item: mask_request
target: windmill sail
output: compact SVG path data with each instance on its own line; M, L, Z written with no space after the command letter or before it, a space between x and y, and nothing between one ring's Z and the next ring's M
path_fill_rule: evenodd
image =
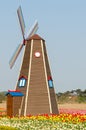
M34 35L38 29L38 22L36 20L33 26L32 26L27 37L28 40L32 35Z
M19 44L16 50L9 63L10 67L11 68L12 68L19 54L23 47L23 44Z
M24 35L25 31L25 24L22 12L21 7L20 5L17 11L18 16L21 29L23 37L24 40L24 36L25 34Z

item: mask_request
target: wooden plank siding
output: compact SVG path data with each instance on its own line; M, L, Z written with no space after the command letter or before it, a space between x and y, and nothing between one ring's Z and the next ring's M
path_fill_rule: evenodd
M29 86L28 97L27 111L27 115L28 113L33 114L39 114L48 113L48 114L50 113L49 100L47 88L45 73L43 59L42 49L41 44L41 40L34 40L33 44L32 57L31 69L30 80ZM36 58L38 57L35 57L35 52L40 52L41 56L40 54L40 57Z
M49 88L50 96L51 101L52 113L57 114L59 113L58 110L57 102L55 93L54 86L51 88ZM48 77L51 76L52 77L51 72L50 65L49 67L49 62L47 54L46 46L45 45L45 40L43 44L45 58L46 67L47 73L47 79L48 81ZM52 80L53 80L54 79L52 79Z
M24 115L25 106L26 92L28 85L27 87L28 79L29 65L30 59L30 55L31 45L31 41L28 41L28 44L26 40L25 48L24 57L23 55L23 60L21 68L19 77L24 76L28 77L27 78L26 85L23 87L19 88L18 86L18 82L17 81L17 85L16 89L20 90L24 95L24 97L22 105L23 106L19 105L23 108L19 108L21 109L21 115ZM20 101L20 103L21 103L21 102ZM15 107L15 106L14 105L14 107ZM16 112L16 109L15 110Z
M21 105L22 97L13 97L13 106L14 110L13 108L13 114L14 116L18 116L20 113L19 114L21 107Z
M7 115L10 117L14 116L13 115L13 97L10 95L8 95L7 98Z

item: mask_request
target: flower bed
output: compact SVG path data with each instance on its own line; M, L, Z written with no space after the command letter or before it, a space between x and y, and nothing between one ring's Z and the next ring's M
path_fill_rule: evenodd
M64 109L60 108L59 111L60 113L64 113L68 114L66 113L75 114L79 113L82 114L86 114L86 110L82 110L78 109L79 110L75 109Z
M13 118L1 117L0 120L0 126L8 126L16 128L18 130L86 130L86 115L82 114L67 114L51 115L50 116L46 114L44 115L32 116L22 117L18 118L18 117Z
M0 116L5 115L6 115L6 109L4 108L0 108Z
M30 115L26 117L19 117L21 118L17 117L11 118L6 116L6 111L3 110L5 109L1 110L2 114L0 118L0 129L7 130L9 129L10 130L14 128L16 130L86 130L86 111L84 110L75 110L69 109L71 110L65 109L60 109L60 114L58 115L51 115L43 114L45 115L32 116Z

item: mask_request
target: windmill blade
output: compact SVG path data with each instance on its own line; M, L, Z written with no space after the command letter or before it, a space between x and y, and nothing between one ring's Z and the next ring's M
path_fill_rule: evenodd
M24 40L25 30L25 24L22 12L21 7L20 5L17 11L18 16L21 29L23 37Z
M22 49L24 44L19 44L16 50L9 63L10 67L11 68L12 68L19 54Z
M27 37L28 40L32 35L34 35L38 29L38 22L36 20L33 26L32 26Z

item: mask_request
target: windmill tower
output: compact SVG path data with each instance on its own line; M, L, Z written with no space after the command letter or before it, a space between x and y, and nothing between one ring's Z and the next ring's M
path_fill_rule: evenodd
M25 40L24 35L24 24L22 16L21 8L19 6L18 13L19 19L23 36L24 40L23 44L20 45L14 57L11 61L10 66L12 69L12 65L13 67L15 61L23 46L25 46L24 54L20 72L19 77L17 83L16 90L14 91L10 91L6 94L9 98L11 94L12 99L12 103L9 106L9 104L10 101L8 97L8 107L7 109L9 109L9 107L10 106L12 107L11 114L12 115L17 115L21 116L21 115L25 116L30 114L32 115L45 114L43 113L49 114L53 113L54 114L58 114L58 108L56 99L55 94L54 88L53 81L49 65L49 63L46 49L45 40L35 33L38 28L38 23L35 23L35 24L31 30L30 34L29 35ZM10 115L9 112L9 110L8 110L8 115Z

